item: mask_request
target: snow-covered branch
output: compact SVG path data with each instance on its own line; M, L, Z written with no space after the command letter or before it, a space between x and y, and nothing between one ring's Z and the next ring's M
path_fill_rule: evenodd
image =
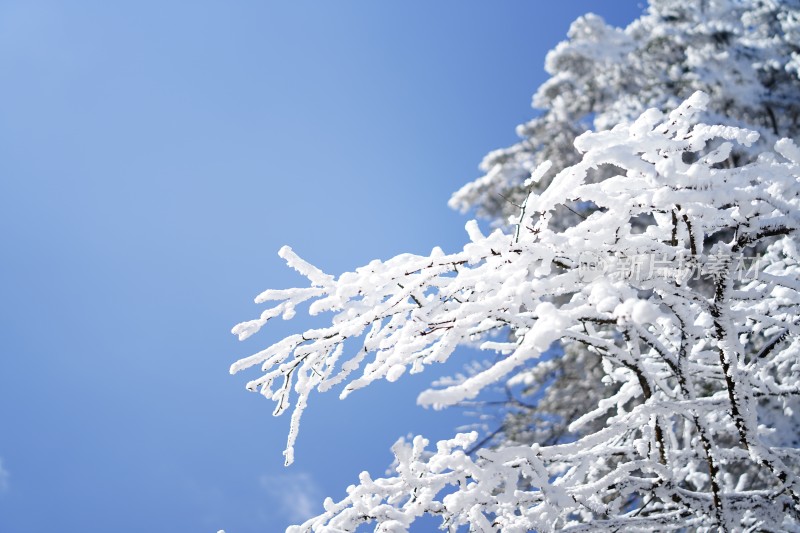
M486 387L512 379L522 382L552 361L535 362L558 341L566 358L597 358L601 387L559 440L547 443L508 443L468 455L478 436L462 434L426 453L424 438L395 445L396 476L372 481L365 473L341 503L326 502L325 513L295 531L354 531L360 522L378 522L377 531L404 531L421 514L436 514L452 532L465 523L474 531L585 530L663 531L703 525L722 530L800 530L800 483L796 419L800 373L798 322L800 299L797 235L800 219L800 149L786 138L745 166L723 165L732 150L758 142L756 132L729 126L697 124L710 98L699 91L667 115L649 109L632 123L576 138L580 159L557 172L543 191L529 194L514 235L499 229L484 236L474 221L466 224L470 242L453 255L436 249L428 256L404 254L333 278L283 248L280 255L310 281L307 288L265 291L256 302L274 302L258 319L240 324L232 331L244 340L273 318L291 319L301 304L312 314L330 314L329 325L289 336L231 366L234 373L260 364L264 373L247 384L276 402L276 415L293 408L285 462L291 463L301 415L312 393L342 386L341 398L379 379L394 380L449 358L458 346L478 342L482 350L499 354L495 363L459 382L423 392L418 403L439 408L476 398ZM584 214L568 227L553 222L555 212L579 202Z

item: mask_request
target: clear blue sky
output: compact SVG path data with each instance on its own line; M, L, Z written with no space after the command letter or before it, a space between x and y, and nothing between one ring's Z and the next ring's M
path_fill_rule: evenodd
M0 407L0 462L0 529L3 533L64 532L280 532L295 515L306 512L300 493L318 505L325 494L338 499L364 468L380 476L391 460L389 446L409 431L443 439L464 419L415 407L415 396L430 380L428 373L361 391L342 402L334 393L313 396L302 425L294 467L281 466L289 417L272 418L272 403L243 388L250 375L228 376L228 365L303 324L302 319L274 325L242 344L228 330L262 311L251 299L262 290L303 283L275 254L283 243L332 274L402 252L427 253L435 244L454 251L464 241L464 217L447 209L449 193L479 174L476 166L487 151L514 143L514 127L532 116L529 96L544 79L544 53L565 36L570 21L590 10L617 24L626 25L642 11L639 2L468 2L455 0L391 2L52 1L8 0L0 3Z

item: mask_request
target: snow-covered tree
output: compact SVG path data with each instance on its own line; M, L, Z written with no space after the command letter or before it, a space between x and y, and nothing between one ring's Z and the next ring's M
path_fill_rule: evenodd
M244 340L274 317L293 318L296 308L307 303L310 314L331 313L330 325L289 336L232 366L232 373L260 364L264 373L247 385L276 402L276 414L292 409L286 462L291 464L300 418L312 393L342 386L341 397L378 379L393 381L450 357L459 345L479 343L481 349L496 355L494 363L454 384L425 391L417 402L440 409L474 398L493 384L528 379L527 367L556 368L565 357L592 365L580 377L602 385L558 440L498 441L492 447L475 449L478 433L459 434L430 448L422 436L395 444L394 476L375 480L365 472L339 503L327 498L324 513L292 531L355 531L360 524L375 522L376 531L406 531L421 514L439 515L443 529L481 531L644 531L695 530L800 531L800 404L800 269L797 237L800 226L800 149L787 138L742 165L731 163L731 153L750 150L761 138L754 130L698 122L708 111L710 97L698 91L668 115L651 108L634 121L605 131L584 133L575 140L578 161L557 171L546 161L533 169L526 185L547 181L547 187L526 197L512 232L499 228L485 236L474 221L466 224L470 242L453 255L436 248L427 257L405 254L334 277L309 264L284 247L280 256L309 280L309 287L265 291L256 302L275 302L257 319L239 324L233 331ZM578 202L585 208L573 225L553 224L558 212Z
M505 225L529 192L524 184L533 169L547 159L557 171L576 163L580 158L571 141L587 129L602 130L633 119L652 106L666 112L700 89L712 99L704 119L708 123L745 127L761 133L759 142L750 147L738 147L731 155L731 164L746 160L782 137L797 138L800 129L800 4L797 0L651 0L646 13L623 30L609 25L592 13L574 21L567 38L548 54L545 67L551 77L534 93L533 104L542 114L516 129L522 141L510 147L489 153L481 164L484 176L466 185L451 198L451 206L460 210L476 209L478 214ZM565 210L557 215L569 225L575 217ZM546 179L537 186L543 188L548 183ZM593 179L600 179L607 174L600 173Z
M794 142L800 130L800 2L760 0L653 0L645 15L623 30L608 26L590 14L573 23L568 39L547 56L550 78L533 97L543 115L518 128L523 142L488 155L482 166L486 174L454 195L450 205L492 218L498 230L485 237L473 221L466 225L471 243L451 256L436 248L429 256L401 255L333 278L283 248L281 255L311 282L308 288L265 291L256 301L277 303L255 320L239 324L233 332L246 339L273 317L292 318L297 306L308 304L311 314L332 313L330 326L292 335L232 366L234 372L260 363L265 374L247 385L277 402L276 415L293 409L285 461L291 463L301 415L311 392L343 386L341 397L380 378L391 381L447 359L459 345L478 343L495 362L464 378L423 394L418 402L438 408L473 401L492 386L509 391L497 429L489 435L461 434L429 451L423 437L395 445L395 476L373 481L366 473L340 503L325 502L326 513L299 527L298 531L352 531L362 522L376 522L378 531L403 531L421 514L440 515L444 528L483 531L607 530L612 531L713 530L800 531L798 399L800 394L797 239L799 154Z

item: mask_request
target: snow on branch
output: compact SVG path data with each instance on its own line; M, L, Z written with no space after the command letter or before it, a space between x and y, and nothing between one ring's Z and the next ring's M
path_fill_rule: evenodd
M373 481L366 473L341 502L326 501L325 512L293 531L354 531L360 522L377 522L377 531L404 531L421 514L437 514L451 531L465 524L475 531L584 531L644 531L680 529L703 524L713 529L800 530L800 488L796 417L800 385L800 288L796 234L800 221L800 150L789 140L779 141L775 150L740 168L720 165L733 146L754 144L757 133L732 127L696 124L709 99L699 91L667 115L649 109L633 123L582 135L574 142L581 159L557 173L544 191L528 196L514 236L499 229L484 236L473 221L466 226L470 242L453 255L435 249L428 257L406 254L372 263L336 278L320 271L284 248L280 255L309 280L310 287L262 292L257 301L275 303L257 319L237 325L232 331L244 340L274 317L292 318L297 307L306 303L310 314L330 314L329 325L289 336L231 366L232 374L260 364L263 373L246 385L276 402L275 415L293 409L285 460L290 465L301 416L311 393L342 385L341 397L380 379L392 381L450 357L458 346L481 340L480 349L499 354L496 362L461 382L423 392L417 402L440 409L477 397L486 387L514 377L556 342L600 357L606 390L598 402L569 425L572 433L600 421L599 429L551 444L504 445L467 454L478 436L461 434L428 453L423 438L395 445L396 476ZM587 214L570 227L550 224L556 211L579 201ZM588 178L598 167L615 169L599 183ZM539 178L547 169L531 170Z

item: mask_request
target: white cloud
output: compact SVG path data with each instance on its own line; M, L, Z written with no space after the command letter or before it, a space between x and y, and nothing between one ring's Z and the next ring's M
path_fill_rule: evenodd
M10 476L8 472L4 467L2 458L0 458L0 494L6 492L9 488L9 480Z
M322 498L320 494L320 490L313 478L308 473L293 473L295 474L267 475L261 477L260 482L271 498L277 505L280 512L290 521L297 523L302 522L322 512Z

